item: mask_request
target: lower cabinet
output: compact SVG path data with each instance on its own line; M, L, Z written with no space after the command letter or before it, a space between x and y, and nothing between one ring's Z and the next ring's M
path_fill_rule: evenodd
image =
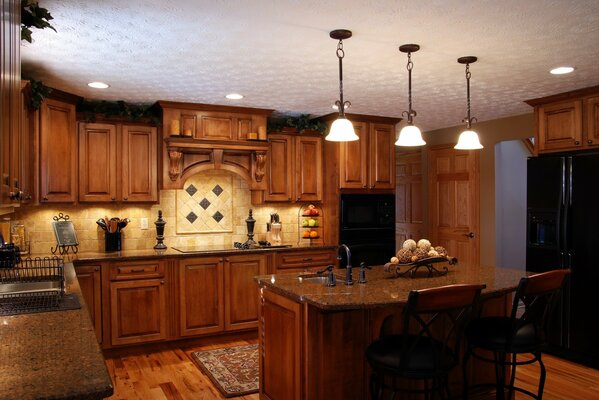
M331 264L335 266L337 265L336 255L334 250L316 250L302 249L300 250L277 253L275 259L275 273L296 273L311 270L321 270Z
M101 291L101 275L102 263L97 263L95 264L75 265L75 271L83 298L89 312L99 344L102 343L102 314Z
M109 293L110 311L110 338L111 345L121 345L136 344L167 339L167 324L166 293L163 261L155 261L114 263L111 267L111 277Z
M238 255L225 257L224 272L224 280L225 288L224 292L225 316L225 329L229 331L239 329L258 328L259 304L259 290L258 286L254 280L254 276L266 274L266 257L261 254L255 254L253 255Z

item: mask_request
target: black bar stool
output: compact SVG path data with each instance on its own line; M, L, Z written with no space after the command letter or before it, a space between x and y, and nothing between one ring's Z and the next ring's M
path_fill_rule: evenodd
M467 362L471 356L478 359L495 364L496 382L491 384L479 384L471 387L496 387L496 399L504 399L504 392L507 387L509 390L507 399L511 399L514 391L522 392L533 398L541 400L545 381L546 373L541 357L543 347L545 343L545 322L556 301L570 270L555 270L522 278L516 291L512 306L511 315L506 317L485 317L472 320L467 327L465 335L468 344L463 363L464 387L464 399L468 398L469 387L467 381ZM539 361L540 369L540 380L537 394L514 385L517 365L531 364ZM534 356L531 360L517 361L516 356L527 352ZM477 348L493 352L493 359L476 352ZM506 366L511 366L510 382L506 386L505 379L505 372ZM517 317L519 303L524 303L524 313Z
M447 379L449 371L459 363L459 349L464 328L471 315L473 307L485 285L450 285L442 287L411 291L402 315L402 334L382 336L371 344L366 351L366 357L373 371L370 380L370 388L372 399L379 399L385 389L390 389L394 398L397 392L424 393L427 400L431 393L437 392L443 397L449 394ZM401 388L395 385L397 378L422 381L424 388ZM429 389L429 382L433 384Z

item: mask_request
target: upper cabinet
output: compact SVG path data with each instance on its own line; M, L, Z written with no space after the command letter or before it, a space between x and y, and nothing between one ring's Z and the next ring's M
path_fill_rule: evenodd
M270 134L268 138L269 150L267 161L268 190L265 197L265 201L298 201L302 202L309 201L317 202L322 200L323 177L322 158L322 140L320 136L276 134Z
M60 99L48 98L41 104L40 113L39 144L40 148L39 158L40 188L40 202L44 203L61 202L75 202L77 198L77 137L75 104ZM54 90L52 94L59 91Z
M582 150L594 148L599 145L599 86L593 87L542 98L525 101L530 105L535 107L535 154L545 153Z
M331 151L335 151L334 147L338 145L338 174L339 178L338 189L352 189L364 191L377 190L395 190L395 126L401 119L351 114L345 114L352 123L356 132L359 137L359 141L336 143L332 143L327 146ZM322 118L329 126L337 118L337 114L331 114Z
M125 125L118 123L80 123L79 128L79 202L154 202L158 200L157 179L157 132L155 127L140 125Z

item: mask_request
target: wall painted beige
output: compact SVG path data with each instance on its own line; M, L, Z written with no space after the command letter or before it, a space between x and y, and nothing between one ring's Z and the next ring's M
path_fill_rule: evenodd
M496 259L495 246L495 144L502 141L531 138L534 134L534 113L526 114L476 123L473 127L479 134L481 143L484 147L480 152L480 263L488 265L494 265ZM464 128L464 124L457 126L426 132L424 132L423 136L428 145L434 145L450 143L457 143L459 135ZM426 146L423 150L423 173L427 176ZM427 185L424 185L424 201L428 203ZM428 207L424 207L425 213L424 220L428 222ZM425 225L425 232L428 232Z

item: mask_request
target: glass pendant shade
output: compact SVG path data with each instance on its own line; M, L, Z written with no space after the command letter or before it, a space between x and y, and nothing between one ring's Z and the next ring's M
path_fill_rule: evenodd
M478 135L475 131L471 130L466 130L461 133L459 137L458 142L454 147L455 149L462 150L473 150L482 149L483 147L480 142Z
M352 141L359 140L359 138L356 134L352 123L347 119L343 117L340 117L334 121L327 136L324 139L328 141L339 142Z
M421 132L419 128L413 125L405 125L402 129L396 142L395 143L396 146L407 146L411 147L416 146L422 146L426 144L422 137Z

